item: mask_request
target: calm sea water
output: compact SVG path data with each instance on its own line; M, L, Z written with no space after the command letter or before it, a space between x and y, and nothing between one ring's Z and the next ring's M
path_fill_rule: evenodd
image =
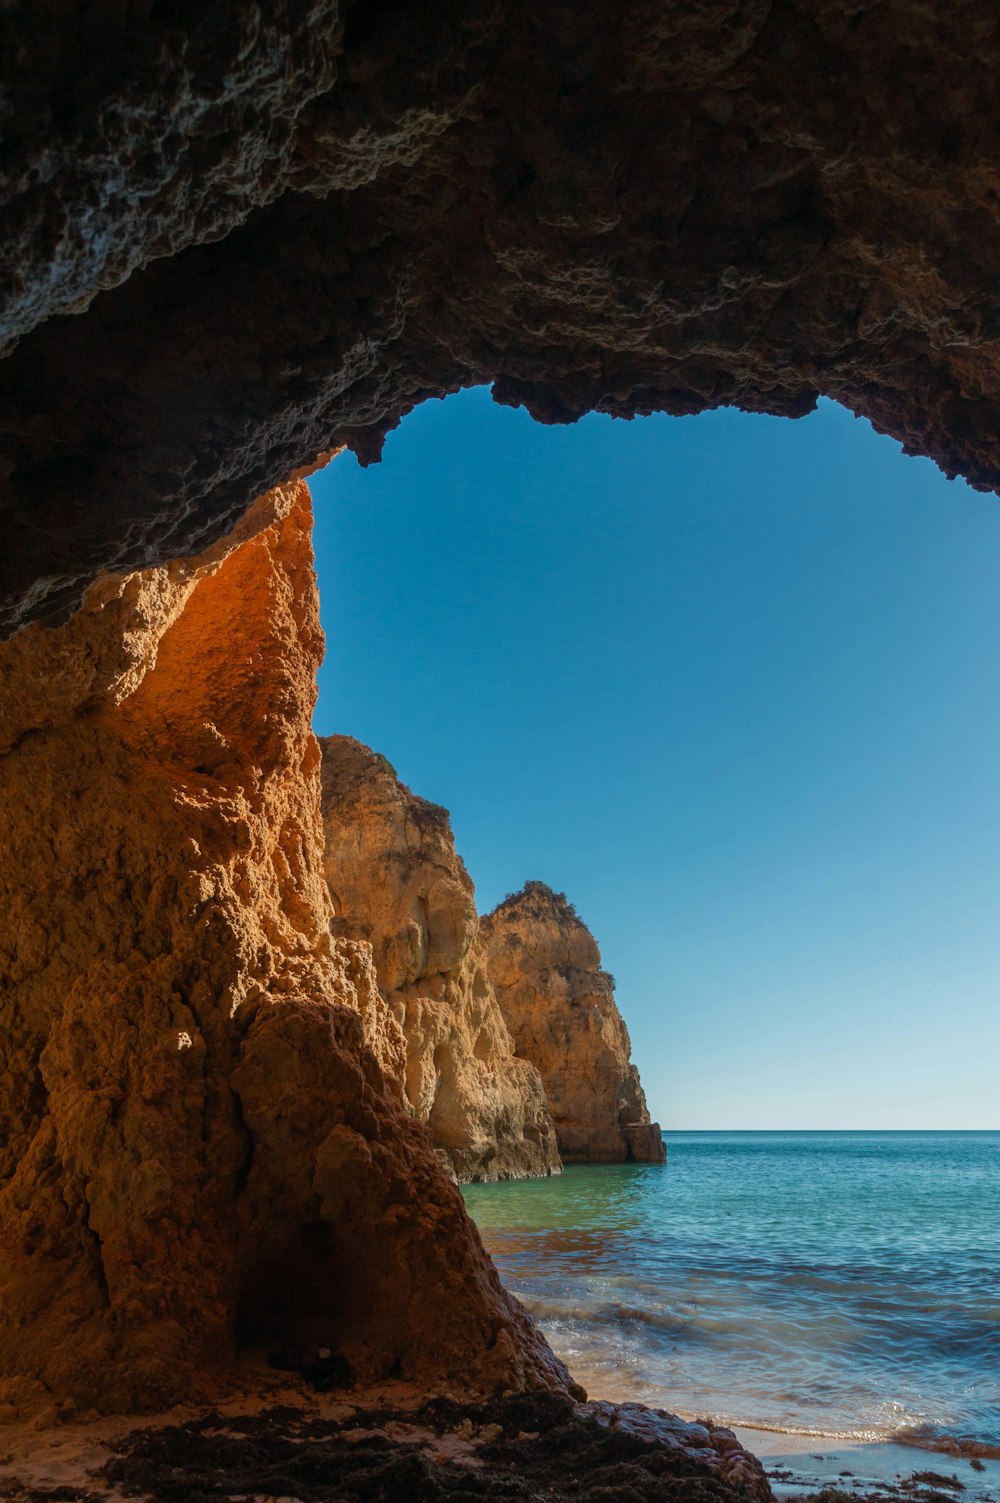
M694 1417L708 1416L739 1425L827 1436L955 1443L956 1451L1000 1455L1000 1133L717 1133L669 1133L666 1167L573 1167L554 1179L465 1187L466 1202L506 1282L540 1323L551 1344L595 1396L638 1399Z

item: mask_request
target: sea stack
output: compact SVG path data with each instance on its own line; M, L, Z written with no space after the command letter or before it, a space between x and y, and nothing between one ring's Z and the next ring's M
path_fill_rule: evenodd
M530 881L481 921L494 991L519 1056L538 1067L555 1124L560 1153L565 1163L627 1162L662 1163L666 1155L659 1125L651 1122L637 1067L630 1062L631 1046L627 1029L615 1002L613 978L602 969L599 946L566 897L538 881Z
M538 1071L528 1059L517 1056L490 982L471 878L457 853L447 810L413 794L397 777L388 759L352 738L340 735L321 739L325 873L334 908L333 931L339 940L371 945L379 985L400 1040L401 1086L412 1113L429 1127L434 1145L460 1181L478 1181L544 1176L561 1170L555 1132Z

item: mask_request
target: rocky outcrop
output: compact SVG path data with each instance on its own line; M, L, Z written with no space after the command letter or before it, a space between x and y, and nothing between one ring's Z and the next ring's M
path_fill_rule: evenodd
M365 975L365 952L331 946L320 872L315 749L307 723L318 637L297 524L212 554L260 494L341 441L370 462L386 433L417 401L478 381L547 422L587 413L690 413L725 404L798 417L825 393L978 487L1000 488L1000 203L996 190L1000 29L991 0L932 6L861 0L642 0L630 6L332 0L46 6L15 0L0 14L0 228L4 249L0 345L0 636L35 622L2 659L7 709L0 790L4 829L0 1123L0 1365L36 1380L39 1392L132 1405L183 1387L271 1311L278 1326L328 1330L372 1370L492 1372L515 1386L552 1374L543 1346L498 1289L459 1206L363 1037L359 1007L387 1064L397 1042Z
M481 921L493 986L519 1055L539 1067L555 1125L561 1155L566 1162L664 1162L665 1151L659 1126L651 1122L637 1069L630 1061L631 1046L627 1029L615 1003L613 978L602 969L597 943L565 897L539 882L530 882Z
M330 904L323 878L319 748L310 728L321 647L305 485L297 483L262 497L230 544L182 564L100 582L68 626L28 629L0 650L0 820L5 842L0 881L0 1400L25 1408L140 1409L213 1390L240 1346L335 1352L358 1378L390 1373L490 1388L566 1384L566 1374L499 1282L423 1127L409 1118L393 1078L395 1032L379 995L367 945L330 937Z
M324 869L334 908L333 932L348 939L371 943L378 982L400 1039L399 1077L412 1111L429 1127L434 1142L461 1180L494 1180L555 1173L561 1168L553 1126L537 1069L525 1059L517 1058L490 982L471 879L456 852L447 810L414 795L399 781L386 759L350 737L322 738L322 805L325 836Z
M392 1384L377 1397L357 1392L334 1395L272 1389L265 1404L230 1401L220 1408L186 1409L151 1423L62 1424L45 1432L5 1429L0 1485L7 1503L120 1503L125 1497L167 1503L214 1499L284 1498L313 1503L559 1503L774 1503L762 1466L742 1448L731 1431L712 1422L691 1425L668 1413L634 1404L576 1403L557 1391L505 1394L478 1401L441 1394L428 1400Z
M1000 486L996 414L1000 399L1000 205L996 192L1000 28L993 0L914 6L910 0L642 0L625 7L448 0L427 10L404 0L217 1L209 17L193 3L51 7L15 0L0 14L0 225L4 246L0 344L11 350L0 372L0 633L28 619L63 620L96 575L195 553L223 535L255 496L339 441L372 460L386 432L419 400L479 381L549 423L585 414L692 413L723 405L800 417L825 393L977 486Z

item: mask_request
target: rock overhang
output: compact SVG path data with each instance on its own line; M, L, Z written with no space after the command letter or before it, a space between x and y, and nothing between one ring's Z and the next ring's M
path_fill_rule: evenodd
M6 542L0 573L0 630L65 619L95 577L197 552L225 533L255 496L339 442L372 460L385 433L420 399L490 380L498 401L524 404L541 422L571 421L591 409L626 417L656 410L682 414L726 404L798 417L826 393L977 487L996 489L1000 235L994 168L1000 136L992 89L1000 58L997 17L985 0L942 9L836 0L809 6L753 0L546 8L512 0L440 6L419 21L407 5L231 3L207 27L185 6L153 7L127 19L109 4L48 23L28 4L6 11L4 227L9 275L0 316L9 357L0 366L0 466Z

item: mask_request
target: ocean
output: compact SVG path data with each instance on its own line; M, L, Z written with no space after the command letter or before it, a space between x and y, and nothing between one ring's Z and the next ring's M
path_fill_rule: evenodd
M550 1343L593 1396L646 1402L688 1417L834 1440L900 1441L969 1456L1000 1456L1000 1132L679 1132L667 1134L667 1166L572 1167L553 1179L465 1186L466 1203L506 1283L540 1324Z

